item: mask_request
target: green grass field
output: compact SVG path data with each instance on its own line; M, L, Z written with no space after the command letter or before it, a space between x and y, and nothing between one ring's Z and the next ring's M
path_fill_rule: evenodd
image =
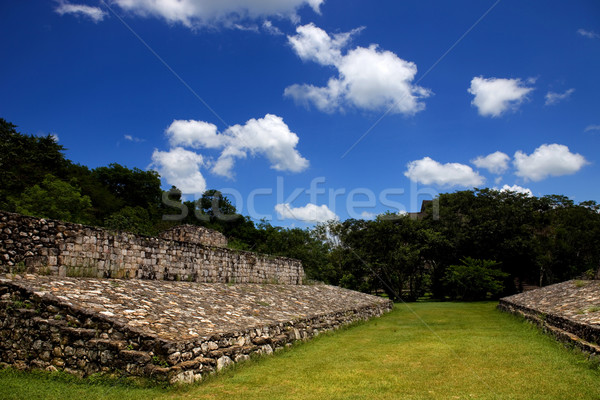
M392 312L378 319L331 334L325 335L272 356L251 361L213 377L198 385L176 388L130 386L117 382L92 382L43 373L21 373L10 370L0 371L0 399L191 399L483 399L600 399L600 370L582 355L565 348L532 326L515 317L495 310L496 303L422 303L398 304Z

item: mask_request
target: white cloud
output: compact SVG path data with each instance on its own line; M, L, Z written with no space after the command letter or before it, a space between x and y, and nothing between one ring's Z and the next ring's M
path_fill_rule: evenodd
M293 208L289 203L280 203L275 206L275 209L279 216L279 218L286 219L293 219L308 222L326 222L332 220L338 220L339 217L325 205L318 206L309 202L306 206Z
M376 213L372 213L367 211L363 211L361 214L361 217L366 220L370 220L375 218L377 215Z
M360 32L362 28L355 29L351 32L335 34L331 36L322 29L317 27L312 23L306 25L297 27L295 36L288 36L288 40L293 49L302 60L316 62L322 65L338 65L342 57L341 51L348 43L354 34Z
M171 146L182 146L196 148L222 149L221 154L211 170L216 174L232 178L235 158L246 158L248 154L265 156L271 162L271 168L281 171L301 172L309 166L309 161L302 157L296 148L299 140L298 136L290 130L281 117L268 113L264 118L248 120L244 125L233 125L220 134L215 125L203 121L185 120L176 120L167 128L166 132Z
M231 29L232 28L242 31L246 31L255 33L259 33L259 28L258 26L254 24L248 25L238 24L240 23L235 23L231 25Z
M545 144L538 147L530 156L521 151L517 151L514 156L514 165L516 169L516 175L528 180L539 181L550 176L560 176L573 174L578 171L589 162L582 155L570 152L567 146L556 144Z
M270 20L265 20L262 25L263 29L270 34L278 36L283 35L285 35L283 33L278 27L274 26Z
M586 132L593 131L600 131L600 125L588 125L585 129L584 131Z
M471 82L471 85L468 91L475 96L471 104L476 106L480 115L485 116L498 117L508 110L516 110L522 102L526 100L528 95L534 88L528 87L519 79L488 78L478 77L474 77Z
M182 146L196 148L218 148L223 146L225 137L218 134L216 125L204 121L188 120L174 120L166 131L171 146Z
M86 5L76 4L72 4L65 1L59 1L59 5L55 8L55 12L61 15L70 14L87 17L91 19L96 23L102 21L107 14L107 13L98 7L94 7Z
M141 138L135 137L131 135L126 134L125 136L124 134L124 139L132 142L139 143L143 142L146 140Z
M598 39L600 38L600 34L597 33L593 31L591 31L584 29L578 29L577 33L581 35L582 36L592 39Z
M528 197L532 197L533 195L532 191L528 188L525 188L515 184L515 185L510 186L505 184L500 191L505 192L514 192L524 194L528 196Z
M479 168L483 168L494 174L499 175L505 172L508 168L508 163L510 158L507 154L497 151L486 156L480 156L470 162Z
M225 134L231 138L222 153L217 163L227 162L236 157L245 157L245 153L261 154L267 157L271 163L271 167L276 170L283 171L299 172L305 170L309 164L308 160L302 157L295 148L299 140L298 136L290 130L281 117L269 114L261 119L251 119L244 125L235 125L227 129ZM226 171L222 175L229 176Z
M149 16L163 18L169 23L180 23L185 26L191 28L220 25L228 27L233 27L241 21L270 16L289 18L297 21L297 10L305 6L310 6L316 13L320 13L320 6L326 0L112 0L123 9L145 17Z
M59 135L57 134L51 134L51 136L57 144L59 141Z
M176 147L164 152L155 149L152 155L152 163L150 167L158 172L169 184L177 186L182 192L187 194L196 193L203 193L206 189L206 182L199 168L205 164L204 159L201 155L192 151L186 150L180 147Z
M442 164L428 157L422 158L424 159L412 161L407 164L407 171L403 174L413 181L427 185L434 184L446 187L460 186L467 187L473 187L481 185L485 182L485 178L480 175L467 165L456 163L450 163Z
M343 111L347 106L368 110L390 110L390 112L412 115L424 109L425 105L420 100L432 95L430 91L412 83L417 72L416 64L402 59L392 52L378 49L377 45L372 45L367 48L357 47L343 54L343 50L348 44L352 36L363 28L359 28L349 32L331 35L312 24L297 27L296 36L287 36L291 46L301 59L317 62L322 65L336 67L339 76L330 78L326 86L320 87L308 84L295 84L285 88L284 95L292 98L299 103L307 105L312 104L322 111L328 112Z
M284 90L284 96L293 98L297 103L302 104L308 107L311 103L312 104L322 111L330 113L343 109L342 106L345 89L340 81L333 78L329 80L327 87L321 87L305 84L301 85L295 84L288 87Z
M553 105L563 100L568 99L575 90L576 89L572 88L567 90L564 93L548 92L545 97L545 105Z

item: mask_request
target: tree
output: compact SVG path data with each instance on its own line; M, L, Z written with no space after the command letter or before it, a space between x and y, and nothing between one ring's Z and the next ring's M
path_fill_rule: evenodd
M108 217L105 223L105 227L114 230L132 232L130 233L140 234L148 236L153 236L158 233L154 228L150 217L147 210L141 207L131 207L127 206Z
M356 290L371 292L382 290L392 299L414 300L423 295L429 286L430 264L424 258L431 253L426 233L422 231L421 223L406 217L383 215L374 221L354 220L353 219L330 225L331 232L339 238L341 245L330 253L338 260L332 260L331 265L338 265L341 271L340 284Z
M447 292L452 300L463 300L468 301L479 300L483 300L489 297L493 298L499 295L504 290L502 280L509 275L503 272L499 269L499 263L492 260L484 260L467 257L462 259L460 265L452 265L448 267L443 282L447 288Z
M548 205L541 214L539 228L536 233L535 239L539 254L536 265L539 269L539 284L545 284L563 281L582 274L589 270L597 270L600 266L600 215L594 202L586 202L576 205L571 201L560 196L547 196L541 199Z
M112 194L123 201L125 206L149 208L157 209L161 205L162 195L160 177L156 171L144 171L137 168L130 169L117 163L113 163L106 167L100 167L93 170L92 175L96 180L100 184L107 188Z
M125 201L109 190L110 189L100 182L92 175L92 171L86 166L72 163L67 167L67 175L70 180L76 182L81 191L82 195L86 195L91 199L92 203L93 224L102 226L106 218L112 214L122 209L125 205Z
M328 265L329 273L341 285L354 289L368 291L385 290L389 297L399 296L405 299L415 299L429 290L435 298L462 298L460 282L450 278L468 271L461 262L467 259L484 260L495 260L502 274L495 275L505 295L516 292L524 282L546 284L558 282L597 270L600 265L600 216L597 203L588 201L577 205L567 197L554 195L539 198L518 193L484 189L477 189L439 195L439 219L434 219L430 204L426 206L424 218L415 221L392 214L381 215L374 221L348 220L331 226L331 230L340 240L340 246L330 248Z
M327 243L323 241L312 231L308 229L274 227L266 221L262 221L255 230L254 244L251 249L258 252L268 254L295 258L301 260L308 279L331 283L324 272L327 268L329 247Z
M16 126L0 117L0 208L11 210L11 206L6 200L10 197L17 197L27 188L40 183L48 173L66 180L66 169L70 163L63 155L64 147L58 144L54 136L50 135L40 137L22 134L16 131Z
M35 185L25 190L23 194L16 198L12 198L17 212L38 217L47 218L80 223L88 223L90 219L91 209L91 199L87 196L82 196L78 188L66 182L62 181L48 173L40 185Z
M434 220L428 215L423 222L429 227L442 234L449 244L446 252L438 253L437 266L433 277L432 288L436 297L442 298L446 295L441 281L444 277L446 268L466 257L481 259L492 259L502 263L502 269L510 274L505 281L506 295L517 290L512 283L516 277L520 281L533 281L539 272L536 266L537 250L533 239L538 225L541 205L537 198L514 192L503 192L487 189L475 189L477 190L443 194L439 196L440 210L440 220Z
M199 219L208 223L216 223L234 220L241 217L237 212L236 208L231 203L220 191L212 189L205 191L197 202L197 208L196 217Z

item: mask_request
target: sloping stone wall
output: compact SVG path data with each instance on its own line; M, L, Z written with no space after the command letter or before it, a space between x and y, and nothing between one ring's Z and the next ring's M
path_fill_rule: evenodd
M600 280L572 280L503 298L499 301L498 309L519 315L539 326L558 340L577 347L586 352L596 357L600 357Z
M282 257L275 257L220 247L160 238L148 237L121 232L111 232L107 230L78 224L36 218L0 211L0 272L5 272L22 262L28 271L51 275L81 277L130 278L225 283L261 283L302 284L304 272L300 261ZM194 240L200 240L198 235Z
M166 381L191 383L234 362L246 360L253 354L269 354L298 340L306 340L319 334L353 322L379 316L392 308L390 300L326 285L309 286L240 284L236 285L156 281L72 278L62 278L27 275L0 279L0 362L24 369L33 368L64 371L84 376L98 372L109 372L132 376L147 376Z

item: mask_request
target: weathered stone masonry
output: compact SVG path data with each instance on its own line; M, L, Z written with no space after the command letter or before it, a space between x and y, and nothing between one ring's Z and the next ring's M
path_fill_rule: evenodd
M187 225L179 225L160 233L159 237L163 239L180 241L185 242L206 245L220 247L227 247L228 241L226 237L219 232L199 226Z
M0 278L0 365L12 365L18 368L58 369L83 376L99 372L151 377L172 382L193 382L232 363L248 359L251 354L269 354L298 340L304 340L355 321L365 320L390 310L393 304L386 299L325 285L304 285L301 261L227 249L227 238L213 231L187 226L176 227L155 238L109 231L82 225L29 217L0 211L0 272L11 272Z
M163 238L146 237L122 232L113 233L103 229L83 225L36 218L0 211L0 272L7 272L13 265L23 262L29 271L52 275L109 278L127 278L192 281L197 282L302 284L303 270L300 261L281 257L275 257L225 248L227 240L219 233L200 228L195 234L188 228L182 227L163 233ZM201 244L201 240L217 246ZM173 239L193 240L191 243Z
M560 341L576 347L588 353L593 357L600 359L600 281L595 280L569 281L518 294L501 299L498 306L500 310L519 315L539 326L546 332L550 334Z
M0 362L23 368L61 369L74 374L85 375L98 372L116 372L124 375L147 376L166 381L191 383L200 380L206 374L220 369L232 363L248 359L251 354L269 354L298 340L304 340L354 321L369 319L390 310L392 305L389 300L330 286L267 285L243 284L236 285L157 281L59 278L27 275L23 278L0 279ZM156 293L150 298L147 293Z

